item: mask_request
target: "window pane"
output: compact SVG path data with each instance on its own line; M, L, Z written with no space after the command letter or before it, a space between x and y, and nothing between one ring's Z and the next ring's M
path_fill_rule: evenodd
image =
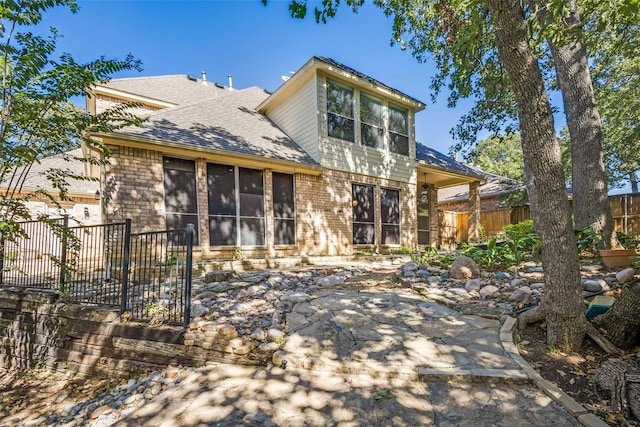
M373 126L362 123L361 126L361 131L362 145L371 147L376 148L382 145L383 137L383 129Z
M357 245L374 244L375 242L375 228L374 224L366 223L354 223L353 228L353 244Z
M347 141L354 142L354 120L343 117L330 113L328 115L328 135L335 138L342 139Z
M418 234L418 243L421 245L429 245L430 243L430 236L429 231L419 231Z
M264 197L263 172L259 170L239 168L240 203L240 216L259 217L264 217Z
M354 140L354 94L353 89L343 86L329 80L327 80L327 116L328 134L329 136L353 142Z
M427 216L418 216L418 230L429 230L429 217Z
M353 220L359 222L373 222L374 218L374 203L373 186L353 185L353 199L355 202L353 208Z
M273 196L273 200L274 218L295 218L295 209L294 190L293 175L273 172L272 176Z
M354 118L353 109L353 89L340 85L330 80L327 80L327 112L350 118Z
M404 135L408 135L408 111L404 109L390 105L389 108L389 131L397 133Z
M386 225L382 224L382 244L391 245L400 245L400 225Z
M384 224L400 224L400 213L399 190L381 189L381 222Z
M173 170L165 169L164 174L165 204L165 210L168 212L193 213L197 212L196 182L195 173L177 170Z
M291 219L274 219L274 241L275 245L295 245L295 221Z
M236 224L236 217L220 216L209 216L210 246L236 246L237 233Z
M242 246L259 246L264 245L264 218L240 218L240 242Z
M404 155L409 155L409 141L407 136L397 134L393 133L390 133L390 151L393 152Z
M381 128L383 126L382 115L382 102L363 94L361 96L360 117L362 122Z
M375 240L374 209L374 190L373 186L353 184L352 188L353 194L353 244L373 244Z
M198 214L186 214L166 213L166 229L178 229L187 228L187 224L194 224L194 240L193 244L197 246L199 245L198 226ZM176 244L180 244L184 243L182 239L177 235L173 235L174 238L173 243Z
M236 215L236 210L235 183L234 166L215 164L207 164L208 205L209 214L226 215Z

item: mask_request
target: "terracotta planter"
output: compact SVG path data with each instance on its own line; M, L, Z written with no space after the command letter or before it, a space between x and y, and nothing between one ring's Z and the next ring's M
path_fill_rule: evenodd
M601 250L599 251L605 266L612 268L619 267L632 267L636 256L636 249L613 249L611 250Z

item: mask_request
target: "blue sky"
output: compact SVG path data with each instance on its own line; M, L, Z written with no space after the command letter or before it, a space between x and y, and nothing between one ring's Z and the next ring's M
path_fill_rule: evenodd
M144 71L121 74L116 77L170 74L190 74L200 77L201 71L206 70L208 80L227 84L227 74L232 74L234 87L241 88L256 86L273 91L282 83L281 76L298 69L313 56L328 56L407 94L427 104L427 108L416 116L416 136L419 141L446 154L454 143L449 132L466 109L446 109L446 97L441 96L434 105L430 100L429 83L435 72L432 63L419 64L408 51L402 51L398 45L390 46L392 22L368 1L356 15L347 7L341 7L335 18L326 24L316 24L311 13L305 20L293 20L288 13L288 0L270 0L266 7L258 0L219 1L215 0L187 1L119 0L79 0L79 13L73 14L62 8L56 8L46 13L42 23L43 29L54 25L64 37L58 43L59 52L70 52L77 61L89 61L101 56L121 58L130 53L143 62Z

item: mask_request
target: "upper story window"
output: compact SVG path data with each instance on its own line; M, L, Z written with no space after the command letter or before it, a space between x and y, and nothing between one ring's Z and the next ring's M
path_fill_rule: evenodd
M389 137L390 151L396 153L404 155L409 155L409 131L408 110L389 104Z
M375 148L383 146L384 127L383 116L383 108L382 101L361 93L360 98L361 144L363 145Z
M354 119L354 90L327 79L327 91L328 135L332 137L352 142L355 142Z

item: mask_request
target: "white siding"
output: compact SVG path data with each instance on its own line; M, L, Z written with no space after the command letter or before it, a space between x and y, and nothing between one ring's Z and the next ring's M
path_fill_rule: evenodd
M319 162L318 139L316 92L316 83L314 78L307 82L296 92L283 103L268 113L269 118L311 156L315 160Z

